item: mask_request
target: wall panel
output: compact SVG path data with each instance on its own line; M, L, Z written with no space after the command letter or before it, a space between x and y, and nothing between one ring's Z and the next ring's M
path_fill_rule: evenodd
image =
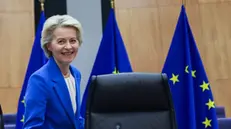
M1 70L0 77L0 103L5 113L15 113L17 109L17 105L20 92L26 69L28 62L29 57L34 36L34 15L33 1L29 0L0 0L0 40L1 44L0 51L0 72Z
M149 72L161 72L175 29L179 15L182 0L146 0L139 3L141 1L121 0L116 0L116 14L118 23L130 58L134 71ZM230 41L231 43L231 26L230 22L231 4L231 0L186 0L186 9L190 25L206 71L212 88L216 105L221 106L225 106L227 116L231 117L231 107L230 102L231 96L229 92L231 91L231 51L229 51L231 48Z
M159 69L157 69L154 71L161 72L165 58L167 54L169 47L170 44L175 30L176 23L178 19L180 8L180 6L178 5L170 5L168 6L161 6L158 8L159 12L158 16L160 17L160 23L159 25L161 29L161 41L163 42L159 42L160 45L161 43L163 47L162 49L162 53L159 53L159 57L161 55L163 55L162 58L163 58L161 62L162 67ZM154 41L152 44L156 44Z
M123 0L117 0L115 5L117 9L118 8L121 8L119 9L125 8L125 9L129 8L142 7L157 7L157 0L127 0L121 1Z
M31 12L33 8L32 9L33 1L31 0L22 0L24 1L20 0L1 0L0 3L0 12L11 13L13 12L20 13L24 11L24 12L28 12L32 13Z

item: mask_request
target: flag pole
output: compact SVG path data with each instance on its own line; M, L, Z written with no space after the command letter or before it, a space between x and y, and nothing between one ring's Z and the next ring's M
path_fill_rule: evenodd
M111 2L111 8L115 9L115 5L114 0L110 0Z
M186 6L184 5L186 5L186 0L182 0L182 5Z
M41 11L44 11L44 6L45 0L39 0L41 8Z
M118 62L117 59L116 54L117 56L116 52L116 48L117 50L116 45L113 46L115 46L114 49L115 63L115 68L113 73L118 73L118 70L117 65L118 67L117 62ZM115 11L113 11L114 13L114 19L116 19L116 14L115 5L115 1L114 0L110 0L111 5L111 9ZM114 40L115 45L117 41L116 42L117 38L115 37L117 37L115 31L116 27L114 22L113 27L114 34L113 32L114 36L113 34Z

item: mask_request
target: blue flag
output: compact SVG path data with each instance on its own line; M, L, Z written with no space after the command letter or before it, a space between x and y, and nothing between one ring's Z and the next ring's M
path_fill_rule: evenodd
M94 75L110 74L112 73L116 74L117 73L128 72L132 72L132 68L130 64L129 58L126 51L119 29L116 20L114 10L115 9L111 8L109 16L106 27L105 28L98 52L95 60L91 74L86 88L83 96L81 108L81 115L84 119L85 115L86 107L86 103L91 76Z
M203 64L192 33L185 10L184 6L182 5L181 11L176 28L168 54L162 72L168 74L169 82L173 99L176 115L178 129L218 129L218 126L216 114L214 101L212 93L209 82L204 69Z
M23 124L24 120L24 111L25 107L24 102L24 97L27 86L28 80L32 73L39 69L41 67L46 63L47 59L41 47L40 38L41 40L41 32L46 18L44 13L42 10L40 17L40 21L36 32L36 36L34 42L30 57L29 62L28 64L26 73L22 87L22 88L18 103L17 116L16 125L16 129L22 129Z

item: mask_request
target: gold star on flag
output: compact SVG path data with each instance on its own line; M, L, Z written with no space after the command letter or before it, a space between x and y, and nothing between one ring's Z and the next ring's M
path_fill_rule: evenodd
M25 102L24 98L21 102L24 104Z
M210 101L205 104L208 106L208 109L215 108L215 104L213 100L212 102L210 98L209 100Z
M174 86L176 82L180 82L179 81L178 79L179 75L176 75L172 74L172 78L170 78L170 80L173 81Z
M118 74L120 72L118 71L117 71L116 67L113 72L113 74Z
M19 121L24 122L24 114L23 117L23 118Z
M189 73L188 68L188 64L185 68L185 72L188 73Z
M206 129L209 125L211 128L211 121L213 120L209 120L206 116L205 121L202 122L205 126Z
M196 70L192 70L191 75L192 73L192 77L196 78L195 71L196 73Z
M23 99L23 100L20 102L24 104L24 107L26 107L25 99L25 95Z
M203 89L203 93L205 90L209 90L209 83L206 83L204 80L202 85L199 86Z

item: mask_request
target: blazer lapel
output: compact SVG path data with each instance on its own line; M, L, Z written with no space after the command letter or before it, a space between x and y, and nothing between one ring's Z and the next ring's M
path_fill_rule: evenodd
M75 116L77 120L78 118L77 124L78 122L78 127L80 128L84 128L84 123L85 123L83 118L82 117L80 113L81 107L79 106L81 106L80 102L81 104L80 97L80 88L81 76L79 72L77 71L71 66L70 68L71 68L72 75L73 75L75 79L76 95L76 102L77 110Z
M69 98L69 93L67 88L64 87L66 86L65 82L64 82L60 80L61 81L59 81L54 85L54 89L63 107L67 114L67 115L73 123L75 123L74 118L74 114L73 109L71 103L70 96Z
M54 59L53 58L52 56L51 59L50 58L48 65L49 63L49 67L51 71L50 72L52 79L54 83L54 90L57 95L57 96L59 99L67 115L70 120L74 125L76 127L75 119L73 110L68 89L67 90L67 86L61 72Z

